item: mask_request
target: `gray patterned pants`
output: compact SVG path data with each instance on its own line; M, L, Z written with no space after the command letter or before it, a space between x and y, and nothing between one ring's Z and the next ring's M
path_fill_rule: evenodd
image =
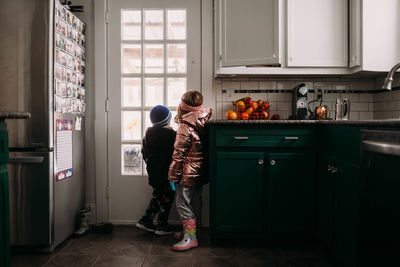
M192 187L177 185L176 190L176 205L177 211L180 216L181 220L201 219L202 201L202 186Z

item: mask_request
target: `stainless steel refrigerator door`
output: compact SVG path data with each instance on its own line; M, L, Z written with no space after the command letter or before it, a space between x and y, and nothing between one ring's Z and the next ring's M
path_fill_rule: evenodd
M11 1L0 1L0 106L0 110L19 111L30 112L32 116L30 120L8 120L9 147L35 147L48 148L53 146L53 138L52 133L53 123L53 26L54 0L13 0Z
M79 215L80 209L84 207L85 203L85 166L84 155L85 141L84 136L85 118L82 119L82 130L80 131L75 130L75 119L76 115L72 114L63 114L55 113L55 119L68 120L73 120L74 127L72 140L73 142L72 148L73 172L73 176L57 182L54 182L54 244L55 246L69 237L79 227L80 219ZM57 155L57 147L55 146L54 154Z
M53 215L52 211L53 195L53 152L10 152L8 170L9 168L10 206L10 219L11 245L16 246L48 246L52 244L52 235Z

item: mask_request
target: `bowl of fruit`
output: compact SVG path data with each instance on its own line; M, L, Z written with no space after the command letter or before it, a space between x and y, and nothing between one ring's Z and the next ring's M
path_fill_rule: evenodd
M234 110L229 110L226 114L226 118L229 120L265 120L269 119L269 110L270 106L269 102L261 100L254 101L249 97L245 97L232 102L235 107Z

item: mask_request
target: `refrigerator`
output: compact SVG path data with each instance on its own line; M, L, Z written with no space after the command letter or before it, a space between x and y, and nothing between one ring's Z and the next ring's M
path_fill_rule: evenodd
M79 211L85 204L85 189L84 134L85 122L85 31L86 25L57 0L0 0L0 110L9 111L22 111L31 113L31 119L7 122L10 149L8 169L9 174L11 246L51 252L59 244L73 234L79 225Z

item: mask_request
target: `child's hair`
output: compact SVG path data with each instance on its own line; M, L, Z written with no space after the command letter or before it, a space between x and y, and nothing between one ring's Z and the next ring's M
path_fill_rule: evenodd
M190 106L197 107L203 104L203 97L201 93L197 91L193 90L192 90L184 93L181 99L184 103ZM177 114L174 119L175 122L177 123L181 123L183 115L188 113L191 111L186 111L181 109L178 105Z

